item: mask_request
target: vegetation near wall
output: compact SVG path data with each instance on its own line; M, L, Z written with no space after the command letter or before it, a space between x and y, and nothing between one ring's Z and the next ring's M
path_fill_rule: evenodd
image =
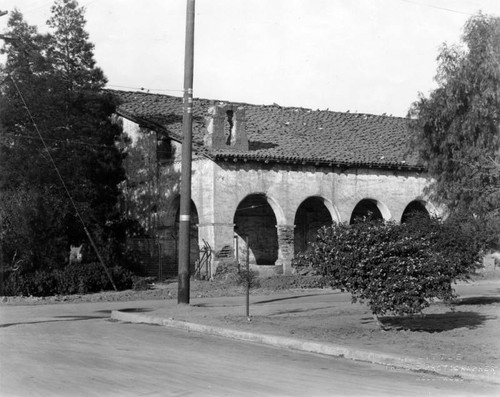
M490 229L489 249L500 250L500 17L480 14L470 18L464 27L461 45L443 45L438 56L438 68L436 77L437 87L426 98L423 94L412 106L408 115L412 117L413 138L409 145L412 151L417 147L420 157L424 162L433 181L428 192L433 200L445 206L450 214L460 214L481 219L485 229Z
M435 298L447 301L454 297L452 282L458 279L467 279L470 273L480 266L479 263L482 241L475 225L471 223L464 224L451 220L443 222L437 219L428 219L424 217L414 217L403 225L390 222L368 221L350 225L343 223L321 228L315 241L309 245L307 250L296 257L294 265L298 270L309 267L317 274L323 277L326 284L351 293L353 302L366 302L378 321L378 316L389 312L399 315L409 315L419 313Z
M98 263L93 262L84 264L80 263L71 264L62 269L42 270L24 273L17 271L10 271L5 274L4 287L5 296L45 296L93 293L113 289L109 279L101 265ZM117 289L122 290L132 288L134 278L132 272L118 266L109 269Z
M116 105L115 99L103 91L107 81L102 70L96 64L93 52L94 48L85 29L85 9L75 0L55 0L47 24L47 33L39 33L37 27L28 24L19 10L10 11L5 35L12 39L5 40L0 50L6 61L0 67L0 296L5 285L15 279L25 281L27 286L33 282L37 286L24 289L24 294L36 290L48 291L57 278L54 274L66 271L70 246L80 246L84 242L89 248L84 254L86 262L97 262L99 255L109 268L119 264L126 266L125 238L137 229L135 221L125 218L119 210L121 195L119 187L126 177L122 162L127 154L117 146L123 139L122 128L113 120Z

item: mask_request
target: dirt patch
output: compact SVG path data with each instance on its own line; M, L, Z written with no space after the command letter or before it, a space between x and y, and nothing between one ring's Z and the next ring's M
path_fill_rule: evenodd
M392 328L388 331L382 331L373 319L371 313L365 306L343 302L330 307L302 311L296 310L289 312L252 316L250 324L242 315L225 316L226 325L249 332L258 328L260 332L339 344L345 346L417 358L440 363L445 366L458 367L465 366L475 368L480 372L493 370L500 371L500 345L498 334L500 327L500 303L494 300L491 304L473 305L469 304L451 308L443 304L437 303L428 308L423 316L411 317L383 317L383 324Z

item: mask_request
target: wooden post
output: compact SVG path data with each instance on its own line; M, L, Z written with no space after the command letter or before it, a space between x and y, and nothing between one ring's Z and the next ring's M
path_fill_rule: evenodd
M190 276L189 272L190 262L190 247L191 179L192 153L193 87L194 45L194 29L195 7L195 0L187 0L186 24L185 55L184 94L182 153L180 212L178 278L178 304L189 304L190 298Z

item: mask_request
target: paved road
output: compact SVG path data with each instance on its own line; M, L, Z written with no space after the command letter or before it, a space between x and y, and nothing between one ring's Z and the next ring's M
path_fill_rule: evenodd
M317 396L389 396L433 396L498 395L500 389L494 386L390 369L379 366L278 349L152 326L112 322L108 319L110 310L148 306L145 302L112 303L6 307L0 307L0 396Z

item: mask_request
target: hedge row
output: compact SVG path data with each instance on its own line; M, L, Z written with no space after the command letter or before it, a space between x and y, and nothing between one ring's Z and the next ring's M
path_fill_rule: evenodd
M98 263L89 263L85 264L71 264L62 269L36 271L31 273L20 273L15 271L9 272L4 274L4 289L3 294L7 296L43 296L93 293L113 289L113 287L102 265ZM107 268L118 290L122 290L132 288L133 284L133 273L119 266Z

